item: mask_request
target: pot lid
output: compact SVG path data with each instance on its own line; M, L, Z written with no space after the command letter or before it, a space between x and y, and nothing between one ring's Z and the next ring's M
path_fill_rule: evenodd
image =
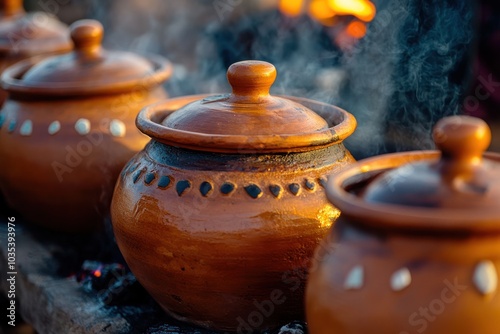
M55 52L54 53L70 51L73 47L68 35L68 29L66 25L62 23L54 16L43 12L25 13L22 4L22 0L0 0L0 55L5 56L14 56L19 55L25 57L42 54Z
M141 89L160 84L166 80L171 74L171 64L160 56L153 56L146 58L129 52L119 51L107 51L100 45L103 38L103 26L96 20L81 20L72 24L70 28L72 40L75 48L73 52L41 59L24 61L13 66L6 70L2 78L3 88L10 92L20 92L32 94L55 95L78 95L114 93L132 89Z
M500 217L500 164L483 158L483 154L491 142L491 133L487 124L482 119L465 116L452 116L440 120L436 125L433 132L433 137L436 145L441 152L441 158L436 161L413 162L382 174L369 184L364 193L363 198L369 202L386 203L411 206L438 208L458 208L479 209L486 208L497 209Z
M389 154L362 160L331 178L327 190L328 197L351 222L377 229L404 230L446 233L481 233L500 232L500 154L485 151L490 144L491 131L485 122L477 118L466 116L452 116L440 120L434 128L433 137L436 145L440 151L416 151Z
M227 72L227 78L232 88L232 94L213 96L189 104L168 116L161 124L173 129L207 134L226 135L275 135L321 131L329 128L328 123L320 116L305 106L285 98L273 96L269 94L270 89L276 78L277 73L275 68L272 64L261 61L243 61L231 65Z
M138 116L137 125L142 132L156 140L173 146L210 152L241 153L291 152L308 151L339 143L353 132L356 126L356 122L353 116L340 108L319 102L300 98L271 96L269 90L276 77L276 69L272 64L260 61L244 61L231 65L226 75L232 87L232 93L224 95L187 97L172 99L145 108Z

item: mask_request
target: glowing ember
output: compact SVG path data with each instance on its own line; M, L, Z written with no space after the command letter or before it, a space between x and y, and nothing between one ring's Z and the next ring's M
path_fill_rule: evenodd
M279 7L280 11L285 15L293 17L298 16L302 13L303 10L304 0L280 0Z
M347 26L346 31L349 35L355 38L359 39L365 36L366 32L366 28L367 29L365 24L359 21L353 21Z
M95 270L93 274L95 277L101 277L101 273L102 274L100 270Z

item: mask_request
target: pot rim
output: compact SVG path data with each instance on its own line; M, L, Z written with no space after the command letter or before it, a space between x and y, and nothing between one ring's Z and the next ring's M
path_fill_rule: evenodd
M104 83L98 84L90 82L77 83L72 85L68 83L60 82L34 83L26 82L22 80L23 75L33 66L42 60L48 57L48 55L42 55L21 61L5 69L1 76L1 84L3 89L10 93L27 95L32 96L55 96L57 97L72 96L110 95L124 93L137 90L149 89L160 85L170 77L172 73L172 63L163 57L158 55L148 55L144 57L152 63L154 72L142 78L129 80L117 83Z
M329 179L327 189L327 197L341 212L344 217L351 223L374 229L411 232L452 233L475 233L500 232L500 218L497 210L479 210L448 208L432 208L416 207L392 204L367 202L357 195L348 190L354 186L362 184L380 173L399 167L405 163L429 161L438 161L441 155L440 151L433 150L415 151L387 154L365 159L355 163ZM500 153L485 152L483 158L500 162Z
M357 123L353 115L338 107L321 102L303 98L275 95L301 104L311 109L326 120L330 124L329 128L308 133L273 135L256 135L252 136L207 134L170 128L160 123L169 115L189 103L212 96L217 96L222 94L201 94L168 99L143 108L136 119L136 124L139 130L153 139L168 145L200 151L223 153L238 153L242 154L255 153L281 153L302 152L314 150L340 143L354 132Z

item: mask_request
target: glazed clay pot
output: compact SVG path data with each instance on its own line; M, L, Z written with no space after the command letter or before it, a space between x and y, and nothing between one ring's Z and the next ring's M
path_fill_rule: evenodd
M440 120L434 130L434 139L441 152L432 151L391 154L364 160L335 176L328 185L328 197L343 213L323 244L318 247L308 281L306 305L310 333L411 333L478 333L487 334L500 333L500 295L498 291L498 275L500 264L500 155L482 152L489 146L491 134L484 121L464 116L455 116Z
M60 22L53 16L44 12L25 13L22 0L0 0L0 73L8 67L21 60L37 55L59 53L65 53L71 51L73 47L67 26ZM5 91L0 90L0 107L6 97Z
M160 57L143 58L130 53L106 51L100 45L103 34L102 27L97 21L83 20L72 24L71 36L75 45L75 51L65 55L50 57L38 62L32 59L21 62L6 70L2 77L2 85L10 94L0 114L0 187L9 205L20 212L27 220L52 229L71 232L90 231L101 225L102 219L109 211L112 192L119 173L128 160L147 143L148 138L139 132L134 124L137 113L145 106L165 98L166 94L160 85L169 77L171 70L169 62Z
M303 295L307 268L315 247L338 216L338 210L328 203L322 186L327 176L352 163L353 159L341 142L355 130L355 120L349 113L330 105L298 98L269 96L269 90L276 76L276 70L271 64L257 61L235 63L228 69L228 79L233 89L232 95L196 96L172 99L144 109L138 116L137 126L152 139L144 150L135 156L121 174L114 193L112 205L112 221L118 245L126 261L137 278L167 313L178 319L211 329L245 332L269 329L303 317Z

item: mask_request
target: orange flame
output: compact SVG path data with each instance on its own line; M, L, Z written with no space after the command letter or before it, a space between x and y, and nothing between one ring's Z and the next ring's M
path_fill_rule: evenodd
M370 22L374 17L376 13L376 6L369 0L309 0L308 10L311 16L319 20L330 18L336 15L352 15L365 22ZM286 15L294 17L302 14L306 0L280 0L279 5L280 11Z
M376 9L374 4L370 1L366 0L327 0L329 5L336 14L341 15L352 15L365 22L370 22L374 17L376 13Z
M284 0L280 0L279 5L280 11L287 16L294 17L301 15L304 11L307 1L307 11L310 16L325 25L329 26L335 24L334 16L345 16L349 15L354 16L356 20L348 24L343 32L352 38L359 39L365 36L366 32L366 26L364 22L370 22L375 17L376 11L375 5L369 0Z
M331 7L329 6L328 1L322 0L312 0L309 5L309 12L310 16L320 21L325 20L331 18L335 16L335 13Z
M302 13L303 10L304 0L280 0L279 7L280 11L285 15L293 17L298 16Z

